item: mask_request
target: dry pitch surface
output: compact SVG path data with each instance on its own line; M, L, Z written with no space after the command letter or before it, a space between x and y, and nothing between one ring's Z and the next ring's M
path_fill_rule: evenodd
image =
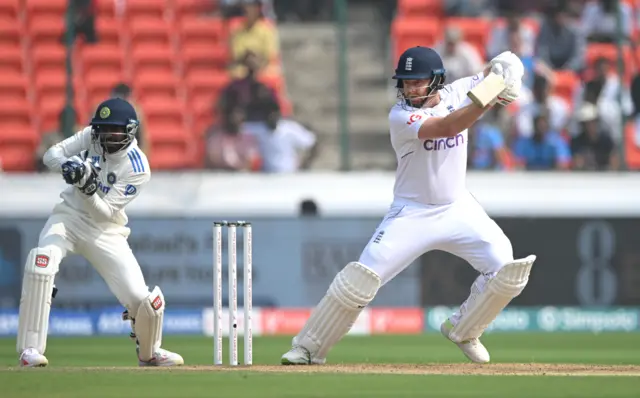
M152 372L246 372L268 373L341 374L386 375L459 375L482 376L623 376L640 377L640 366L632 365L595 365L524 363L502 363L482 365L463 363L453 364L355 364L299 366L262 365L232 367L228 366L186 366L171 368L107 367L49 367L45 371L54 372L68 372L75 373L90 372L129 371ZM33 371L12 366L8 371Z

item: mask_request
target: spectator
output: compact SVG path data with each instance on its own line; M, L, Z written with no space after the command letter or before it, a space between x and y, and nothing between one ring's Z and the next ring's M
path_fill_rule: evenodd
M580 109L584 102L590 102L596 105L598 109L599 117L606 129L612 132L612 138L619 143L622 137L623 119L621 113L629 117L633 111L633 105L628 88L623 86L620 78L615 72L611 65L611 61L606 58L598 58L595 63L593 73L593 77L586 82L583 90L581 89L576 92L577 99L574 102L576 109ZM621 109L618 97L622 95L622 107Z
M259 171L261 164L261 160L259 154L259 149L256 140L250 135L246 134L246 130L242 127L245 115L243 109L239 107L235 107L224 113L229 116L224 118L222 124L218 126L211 126L205 134L206 138L206 150L205 167L209 169L232 171Z
M541 60L554 69L569 69L579 72L584 68L584 62L585 44L583 39L571 22L565 10L560 6L555 6L550 8L542 23L536 43L536 56Z
M616 41L618 26L618 17L620 18L621 24L621 33L624 40L630 41L632 37L633 11L628 4L621 2L618 5L618 0L600 0L598 1L590 1L584 7L581 22L581 27L583 35L591 42L599 42L612 43Z
M483 170L503 170L510 167L510 155L503 134L500 127L499 120L505 112L503 107L497 105L488 112L476 123L472 126L472 130L469 136L469 147L471 150L471 154L469 158L470 167L474 169Z
M49 168L43 163L43 156L46 151L54 145L62 141L77 132L81 130L83 126L81 126L76 123L77 115L74 108L66 105L59 114L58 127L56 130L50 131L44 133L36 150L35 157L35 170L38 172L49 172Z
M243 6L244 0L220 0L220 6L224 18L229 18L240 17L245 15ZM273 20L277 19L276 18L275 7L272 0L262 0L258 1L261 5L261 10L264 16Z
M95 27L95 19L96 15L95 10L94 0L70 0L69 5L74 9L74 41L79 35L83 35L87 43L96 43L98 40ZM65 36L62 41L66 41Z
M578 114L578 120L580 123L581 131L577 136L572 139L571 146L573 157L573 168L579 170L617 170L620 166L620 160L615 150L614 142L608 134L604 132L600 123L596 106L588 102L583 105Z
M444 5L445 13L450 16L471 17L487 17L494 16L496 13L495 0L444 0Z
M266 123L246 123L247 130L258 140L264 162L263 171L270 173L286 173L308 168L317 155L317 143L316 136L303 125L293 120L282 118L277 102L271 102L270 107L270 112ZM306 155L300 160L299 151L306 151Z
M554 78L554 73L552 69L543 62L535 58L532 53L527 53L525 49L526 46L523 43L523 35L521 30L510 29L507 37L508 41L508 47L504 51L510 50L520 57L525 68L524 85L529 88L533 88L534 78L536 74L538 74L543 76L550 80Z
M277 0L274 5L276 13L279 21L292 22L321 22L332 22L334 1L332 0ZM383 3L394 3L387 0Z
M636 74L632 81L631 86L631 94L633 109L634 138L634 142L637 147L640 147L640 74Z
M261 1L257 0L245 0L244 5L244 19L241 25L230 33L230 46L232 59L231 72L232 76L236 78L243 78L248 72L248 71L243 61L247 53L251 52L257 57L258 71L259 75L280 75L281 72L278 66L280 53L279 46L279 40L276 27L274 23L264 18L261 8Z
M458 27L448 27L445 31L445 39L444 43L439 44L436 50L440 54L447 71L447 80L451 82L464 77L473 75L483 69L483 62L478 52L470 43L466 42L462 38L462 33Z
M570 167L571 155L568 146L559 133L550 129L549 121L547 115L543 113L535 117L534 122L534 134L530 137L519 137L516 141L514 145L513 151L519 164L527 170L566 170Z
M527 95L525 88L523 87L524 94L518 102L519 106L517 117L517 134L524 137L531 137L534 130L534 118L542 113L548 114L551 125L551 129L558 132L563 132L566 128L569 121L570 110L566 101L559 97L551 94L551 88L549 82L545 77L535 74L531 96Z
M515 51L521 58L526 57L531 57L534 53L535 42L536 38L535 33L530 27L522 23L520 19L517 15L512 13L506 18L506 24L495 24L491 31L487 48L487 56L490 59L505 51Z
M268 110L266 104L277 100L275 92L268 87L257 80L258 61L256 56L252 52L247 52L242 62L246 67L248 72L245 77L232 81L223 91L220 97L218 105L218 111L222 112L226 109L232 109L236 106L243 108L246 114L246 120L250 122L266 122Z
M137 132L136 137L139 146L145 154L149 157L151 156L151 146L147 138L146 131L147 133L144 114L141 107L133 100L130 87L124 83L119 83L111 90L111 96L124 99L130 102L135 109L140 125Z

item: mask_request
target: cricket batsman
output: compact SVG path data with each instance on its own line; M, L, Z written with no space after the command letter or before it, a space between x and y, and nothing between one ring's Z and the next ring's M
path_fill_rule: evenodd
M440 326L442 335L459 347L469 360L478 363L488 363L490 354L478 338L511 300L522 292L528 282L529 274L536 257L532 255L522 259L514 259L512 245L501 229L486 213L465 186L469 128L493 105L507 106L518 98L524 72L522 61L512 52L505 52L492 59L483 72L445 84L446 74L441 57L430 47L413 47L401 54L393 79L397 80L399 102L392 107L389 116L391 142L398 161L392 204L357 261L348 263L338 274L298 335L293 338L291 349L282 356L281 363L287 365L324 364L330 350L350 329L360 313L374 298L379 289L406 268L421 255L432 250L443 250L464 259L479 272L466 302ZM467 94L491 72L503 76L506 86L486 107L480 107L469 100Z
M40 367L49 364L45 355L50 310L55 277L62 259L70 252L80 254L88 260L105 281L111 291L127 310L136 335L139 366L168 366L181 365L185 362L180 355L161 348L163 318L165 300L159 286L149 291L138 263L126 241L130 233L124 208L137 197L150 178L150 168L147 158L138 146L135 137L139 124L135 110L128 101L112 97L99 105L88 127L50 148L44 155L43 159L48 168L61 174L68 186L61 194L62 201L55 206L39 237L38 246L29 252L25 266L19 312L19 325L17 339L17 351L20 356L20 365L26 367Z

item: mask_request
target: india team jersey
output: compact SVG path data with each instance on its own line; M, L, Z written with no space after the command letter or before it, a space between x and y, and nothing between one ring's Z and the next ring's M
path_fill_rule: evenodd
M76 134L55 145L44 154L44 162L51 171L61 172L61 166L70 156L79 156L84 159L89 158L99 171L97 192L89 198L74 186L70 186L61 193L61 197L66 205L97 224L114 224L125 226L129 220L124 209L139 193L141 188L150 180L150 170L148 160L137 144L135 138L126 149L114 154L108 154L104 157L98 153L91 139L91 127L87 127Z
M418 132L422 123L430 117L443 117L470 103L466 93L483 79L483 72L473 76L457 80L440 90L441 101L437 106L430 108L412 108L404 105L400 102L393 106L389 115L391 142L396 154L398 164L394 189L394 196L396 200L415 202L427 205L451 204L465 192L468 137L467 130L459 132L456 136L423 140L418 138Z

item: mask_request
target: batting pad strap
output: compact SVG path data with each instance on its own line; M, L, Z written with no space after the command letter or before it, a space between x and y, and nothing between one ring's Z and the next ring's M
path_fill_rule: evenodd
M351 262L335 277L326 294L314 310L300 333L294 339L294 344L302 346L309 351L314 362L322 362L331 348L350 330L363 308L373 300L381 284L381 277L364 265L357 262Z
M139 359L142 361L148 361L152 359L156 351L161 346L163 317L165 306L165 300L160 288L156 286L147 298L142 301L138 309L135 320L135 333L137 337L139 345Z
M515 260L505 265L495 276L485 283L483 289L473 289L467 303L467 308L449 334L450 339L458 343L474 338L478 338L495 319L511 300L519 295L528 283L530 271L537 256L531 255L524 259Z
M33 249L29 252L25 266L19 312L19 320L16 350L20 353L27 348L35 348L43 355L46 347L49 319L55 275L57 274L62 256L62 251L54 246L47 246Z

